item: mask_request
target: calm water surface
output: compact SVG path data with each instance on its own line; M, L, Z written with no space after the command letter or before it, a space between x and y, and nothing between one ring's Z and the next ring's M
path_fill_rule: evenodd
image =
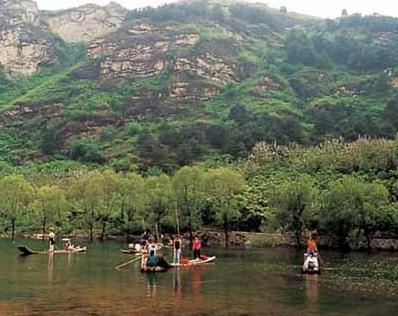
M120 244L110 243L88 245L88 253L67 255L36 255L28 257L20 257L16 248L19 243L0 239L0 315L131 315L258 315L398 315L398 255L382 253L371 255L359 253L342 256L337 253L323 253L323 259L326 263L324 273L320 276L304 276L299 273L301 254L291 250L273 249L243 251L205 250L210 254L215 254L218 258L216 264L207 266L175 269L154 275L140 274L138 263L130 265L119 271L114 269L116 265L128 261L131 257L119 253ZM28 245L36 250L46 247L44 243L28 241Z

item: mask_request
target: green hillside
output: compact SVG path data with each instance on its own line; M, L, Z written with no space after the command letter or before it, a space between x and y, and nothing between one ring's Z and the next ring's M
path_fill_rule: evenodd
M272 10L265 6L236 3L222 5L216 2L189 2L130 12L124 27L115 33L105 37L104 42L114 45L116 51L129 51L138 43L167 43L169 50L155 54L151 58L165 61L162 70L137 75L117 69L109 75L101 74L101 61L121 59L115 52L104 51L93 58L89 58L90 44L69 44L54 36L59 63L29 77L0 73L0 85L1 160L12 165L55 159L70 159L91 163L108 164L118 169L144 170L156 166L168 172L195 161L220 158L234 160L245 157L254 145L261 141L285 144L295 143L308 145L332 138L354 140L361 136L394 138L397 129L397 103L395 89L398 79L395 75L398 20L390 17L374 16L350 16L335 20L324 20ZM222 60L223 65L219 69L198 63L176 70L172 63L177 60L192 59L211 55L215 64ZM132 35L130 29L142 25L150 25L151 32ZM175 44L185 35L191 36L191 45Z

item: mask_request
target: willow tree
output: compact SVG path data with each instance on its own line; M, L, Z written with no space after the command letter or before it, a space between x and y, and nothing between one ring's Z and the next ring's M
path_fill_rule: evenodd
M45 234L46 230L47 224L53 223L59 226L62 221L64 214L64 212L67 208L67 203L64 191L57 186L43 186L37 190L36 198L32 204L32 209L36 211L40 217L41 221L42 233Z
M166 221L169 216L169 211L172 207L171 197L171 181L169 176L164 174L157 176L151 176L146 179L144 184L145 196L146 202L146 206L141 213L141 218L144 222L148 222L155 225L158 231L161 230L161 225Z
M390 212L387 207L389 194L387 190L383 185L375 183L367 183L352 176L348 176L331 183L328 191L324 197L324 206L320 211L320 221L327 229L338 236L341 248L349 248L349 243L347 238L352 230L361 230L366 237L368 248L370 248L372 238L374 234L378 229L383 227L384 222L389 221Z
M215 211L216 218L216 222L223 228L225 236L225 246L228 247L229 233L232 222L240 218L241 214L239 211L238 202L238 194L244 191L245 184L245 180L242 174L229 168L219 168L217 169L213 169L207 172L205 176L205 180L208 198Z
M304 175L302 175L296 178L286 179L275 185L272 189L270 195L270 201L273 208L275 208L276 217L277 221L282 228L293 232L294 233L297 245L300 246L301 242L302 233L311 220L313 212L315 208L315 203L316 189L311 178Z
M93 232L95 225L96 219L98 216L99 210L101 206L102 190L102 185L101 176L98 172L93 172L87 174L84 176L77 179L70 187L68 191L68 197L72 204L81 212L83 220L87 226L89 230L89 238L92 243L93 239Z
M246 184L243 192L239 196L239 202L242 214L242 219L249 230L259 231L262 224L271 222L269 221L274 218L274 214L270 205L270 198L269 194L270 184L267 178L261 175L251 178Z
M121 188L122 188L121 176L113 172L107 172L97 176L99 195L100 193L99 200L100 205L98 209L98 218L100 222L101 226L101 233L100 237L101 241L104 241L107 225L111 220L117 217L119 206Z
M122 223L132 223L134 219L135 212L141 212L145 207L145 198L144 179L140 175L133 173L129 173L120 178L120 186L119 190L120 196L120 218Z
M205 202L205 195L203 179L203 174L198 167L190 167L186 166L177 171L173 178L172 183L174 199L176 203L177 208L180 212L175 213L177 223L181 223L182 225L187 227L190 235L190 241L192 244L193 236L193 230L199 227L201 223L201 217L200 210Z
M28 207L32 201L34 197L34 190L32 186L27 182L23 176L17 175L11 175L7 176L0 180L0 206L4 213L4 217L11 222L11 236L13 240L15 236L16 223L24 211L26 211Z

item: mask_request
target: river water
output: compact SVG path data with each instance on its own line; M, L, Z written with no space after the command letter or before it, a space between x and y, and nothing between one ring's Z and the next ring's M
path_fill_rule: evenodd
M217 256L216 263L207 266L173 269L163 273L149 275L140 273L139 263L130 265L121 270L113 268L118 264L128 261L131 257L119 253L120 243L89 244L87 254L57 255L33 255L29 257L20 257L16 246L22 242L0 241L0 315L74 315L189 315L296 315L398 315L398 254L381 253L370 255L362 253L343 255L333 252L323 252L324 270L321 276L300 275L301 253L288 249L234 250L206 249L206 253ZM23 243L35 249L42 249L47 245L41 242L28 241Z

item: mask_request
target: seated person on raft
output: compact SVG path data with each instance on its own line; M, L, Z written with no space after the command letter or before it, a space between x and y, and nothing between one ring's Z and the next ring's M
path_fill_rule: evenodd
M153 267L158 265L158 261L159 261L155 251L154 250L150 250L149 254L147 258L146 264Z

